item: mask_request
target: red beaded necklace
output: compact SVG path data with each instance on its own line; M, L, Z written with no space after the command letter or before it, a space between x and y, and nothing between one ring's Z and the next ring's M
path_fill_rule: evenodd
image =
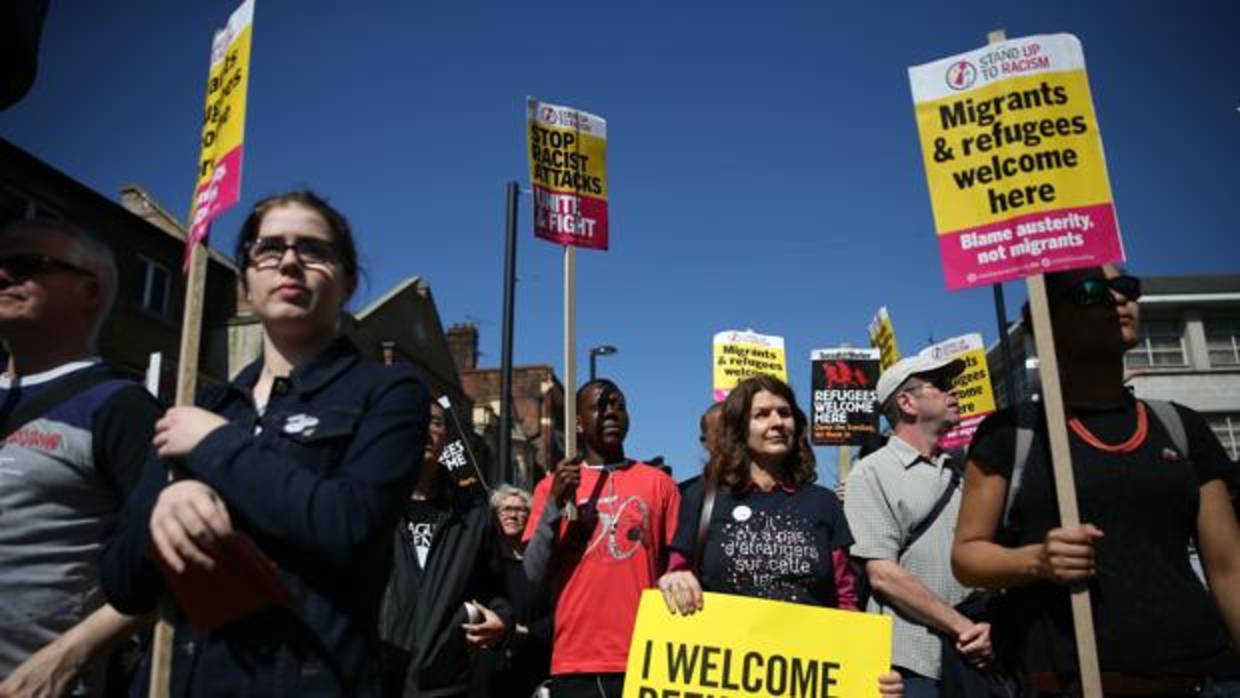
M1086 443L1101 451L1109 453L1131 453L1142 445L1148 434L1148 419L1145 404L1139 401L1136 406L1137 426L1132 436L1122 443L1113 445L1104 442L1090 432L1083 424L1078 417L1072 417L1068 423L1073 432Z

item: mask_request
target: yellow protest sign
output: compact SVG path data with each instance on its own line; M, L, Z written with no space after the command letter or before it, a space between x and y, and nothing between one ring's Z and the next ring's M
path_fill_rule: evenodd
M786 357L783 337L763 335L750 331L733 331L717 332L713 342L713 393L715 401L722 401L739 382L753 375L764 374L773 376L787 383Z
M854 612L709 592L704 595L704 611L688 616L672 615L657 590L643 591L625 673L624 698L686 698L690 696L808 698L872 698L877 695L878 676L890 669L892 619L885 615Z
M881 306L867 328L871 345L880 350L879 369L884 370L899 360L901 357L894 333L893 325L886 307Z
M570 107L551 104L527 98L527 131L531 184L534 201L534 231L536 236L560 244L606 250L609 244L608 203L606 168L607 123L602 117Z
M193 199L190 236L187 247L205 239L210 222L240 199L245 117L252 35L254 0L246 0L230 17L227 25L214 35L205 103L198 170Z
M973 333L944 341L926 348L920 353L933 359L958 358L965 362L965 369L954 381L961 419L960 423L942 436L938 442L943 449L966 448L982 420L997 410L983 341L980 334Z
M1013 39L909 69L917 122L947 287L958 289L1022 278L1035 274L1122 261L1124 256L1080 41L1068 33Z

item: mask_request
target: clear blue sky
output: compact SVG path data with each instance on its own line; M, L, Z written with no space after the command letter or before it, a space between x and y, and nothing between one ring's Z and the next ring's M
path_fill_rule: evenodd
M428 279L445 324L472 318L480 325L484 365L499 365L504 182L515 177L528 187L522 104L526 94L592 111L608 119L612 250L579 254L579 377L586 376L586 347L613 343L621 353L600 359L600 373L616 378L628 395L632 418L630 456L666 455L682 478L700 466L696 420L710 400L710 339L718 330L750 328L787 337L792 382L806 408L811 348L866 343L865 325L879 304L889 306L905 354L935 339L979 330L993 342L995 323L990 290L948 293L943 285L905 68L983 45L987 31L1003 26L1011 37L1067 31L1083 42L1130 267L1140 274L1224 273L1238 271L1240 108L1240 4L1231 2L852 3L624 3L400 2L359 4L257 0L242 204L215 224L212 245L229 250L244 208L262 196L305 185L324 193L353 220L371 281L355 301L356 308L408 275ZM0 134L110 197L125 183L139 183L173 211L184 212L191 194L211 33L235 8L232 2L53 3L45 29L37 85L22 103L0 114ZM515 352L518 363L561 363L561 249L531 237L528 196L522 204ZM819 449L824 482L834 482L835 452ZM1011 314L1023 296L1023 284L1007 285Z

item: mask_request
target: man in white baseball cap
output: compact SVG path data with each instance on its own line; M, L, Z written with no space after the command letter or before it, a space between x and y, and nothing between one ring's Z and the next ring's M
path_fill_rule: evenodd
M855 539L850 555L862 561L873 593L866 610L893 616L893 665L904 677L906 698L936 698L940 693L942 647L940 634L954 640L956 650L967 660L981 665L992 659L989 624L974 622L952 608L971 591L957 582L952 573L950 555L960 502L960 471L938 445L939 438L960 420L954 382L966 365L959 359L914 356L898 361L881 374L877 387L877 402L893 428L888 444L858 462L848 477L845 513Z

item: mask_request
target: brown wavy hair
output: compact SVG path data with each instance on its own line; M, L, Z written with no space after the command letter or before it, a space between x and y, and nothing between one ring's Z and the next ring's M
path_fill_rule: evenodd
M805 413L799 408L792 388L779 379L764 375L757 375L740 382L729 394L723 403L719 432L705 473L722 488L726 488L736 495L744 494L750 484L750 464L752 459L748 446L750 413L754 397L763 390L785 399L792 408L794 419L794 447L789 453L777 475L782 482L797 488L817 480L816 460L806 436L807 420Z

